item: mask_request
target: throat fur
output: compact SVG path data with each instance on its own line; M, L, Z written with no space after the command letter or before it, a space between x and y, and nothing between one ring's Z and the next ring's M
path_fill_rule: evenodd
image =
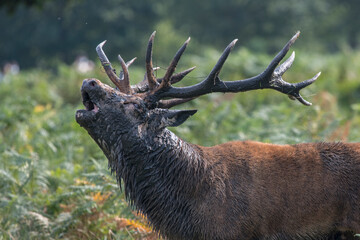
M117 151L114 158L109 158L109 168L116 174L119 185L123 184L125 195L130 204L146 216L151 223L154 229L164 235L171 234L174 239L183 239L194 235L195 230L193 226L196 226L193 216L194 208L192 201L196 196L201 184L204 171L204 164L196 148L197 146L187 143L174 135L173 133L165 129L160 136L156 136L150 141L140 141L129 145L129 137L124 142L119 140ZM180 236L173 236L177 232Z

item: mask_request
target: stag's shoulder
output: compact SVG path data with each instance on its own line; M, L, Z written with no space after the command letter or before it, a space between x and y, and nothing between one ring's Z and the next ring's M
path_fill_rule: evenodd
M232 141L225 143L221 144L210 147L197 146L202 156L206 159L211 162L221 162L226 164L243 162L244 161L252 161L257 159L261 159L265 160L270 156L274 156L289 155L289 153L294 152L293 146L289 145L281 145L265 143L253 141Z

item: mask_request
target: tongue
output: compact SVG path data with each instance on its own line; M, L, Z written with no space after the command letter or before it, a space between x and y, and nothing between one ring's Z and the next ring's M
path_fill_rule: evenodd
M99 109L97 105L95 103L94 105L94 109L91 110L94 112L98 112Z

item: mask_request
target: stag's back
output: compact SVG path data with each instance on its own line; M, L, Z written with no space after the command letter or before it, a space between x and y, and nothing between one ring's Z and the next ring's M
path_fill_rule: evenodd
M237 237L275 236L286 239L290 236L315 236L322 233L328 233L335 229L356 229L359 233L360 213L359 205L360 193L360 143L327 143L284 145L277 145L246 141L244 142L231 142L211 147L201 147L202 153L207 162L207 180L204 186L208 186L209 191L200 199L206 199L199 204L199 212L203 217L203 224L209 226L210 235Z

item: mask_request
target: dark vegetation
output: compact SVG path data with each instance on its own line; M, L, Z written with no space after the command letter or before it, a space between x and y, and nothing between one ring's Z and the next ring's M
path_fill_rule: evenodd
M17 61L21 67L47 66L62 61L70 63L80 54L85 54L95 60L94 46L105 39L112 43L107 46L107 51L116 56L119 50L125 58L130 59L135 56L141 57L145 49L144 41L153 30L158 30L158 37L162 39L161 45L154 50L160 51L160 60L167 60L167 52L172 48L176 49L188 36L193 37L192 46L196 46L192 51L209 47L221 49L228 43L235 38L239 39L238 45L259 53L272 53L281 48L283 43L298 30L305 33L297 44L298 47L305 48L324 53L340 51L347 47L354 49L359 47L360 36L358 29L360 6L360 2L356 0L320 0L316 1L308 0L299 1L293 0L255 1L243 0L230 0L225 3L221 0L201 1L183 0L185 1L166 0L154 1L109 0L103 1L91 0L87 1L63 0L54 1L34 0L8 1L0 1L0 25L1 33L0 64L10 61Z
M0 239L123 239L156 238L140 215L129 208L117 186L115 178L107 171L107 161L100 150L74 120L75 109L82 108L79 89L84 78L95 77L110 84L96 59L95 46L104 39L109 40L106 49L111 60L120 52L126 61L137 55L138 59L130 69L132 83L142 80L144 72L144 51L149 34L156 29L158 33L154 51L154 64L165 68L178 47L190 35L192 40L178 69L183 70L196 64L197 68L182 84L186 85L200 81L211 69L225 46L234 38L239 38L239 42L225 65L221 75L224 80L241 79L259 73L282 45L298 29L303 33L295 45L296 61L285 77L290 82L302 81L321 69L322 74L318 81L302 92L303 96L314 104L309 108L292 101L282 95L268 90L236 94L215 94L203 97L180 108L185 109L199 109L197 114L180 127L171 129L180 136L190 142L208 146L231 140L244 140L249 139L280 144L321 141L359 141L360 112L360 68L359 33L357 29L359 6L358 1L270 1L230 1L226 6L220 1L203 1L201 6L188 8L194 1L164 1L110 1L45 1L28 9L25 4L20 4L9 11L6 6L0 10L1 39L0 65L14 61L20 64L20 74L3 73L0 79ZM79 73L72 63L79 54L84 54L97 63L91 72Z

